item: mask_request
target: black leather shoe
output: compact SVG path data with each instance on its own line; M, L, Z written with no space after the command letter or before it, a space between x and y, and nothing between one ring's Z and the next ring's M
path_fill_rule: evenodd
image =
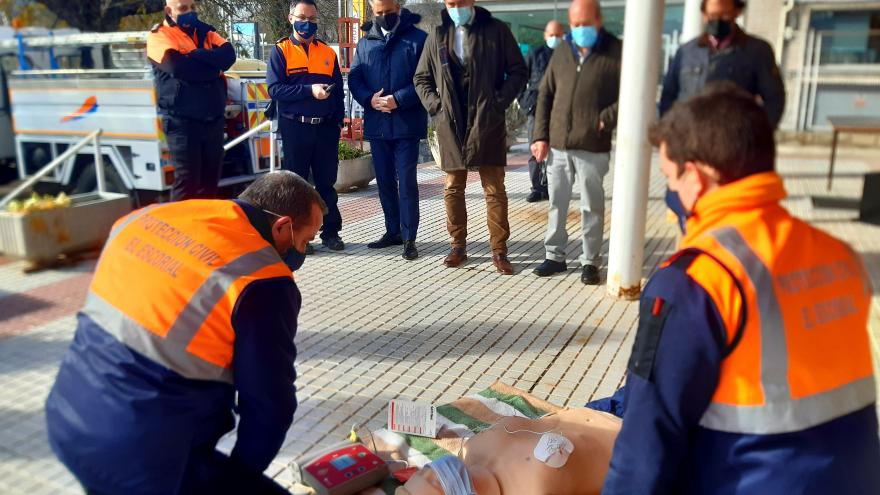
M567 270L567 266L565 262L560 262L548 259L545 259L539 266L535 268L534 273L540 277L547 277L555 274L564 272Z
M329 249L335 251L339 251L344 250L345 246L344 241L343 243L342 239L338 236L327 238L322 240L322 244Z
M307 255L313 255L315 252L315 250L312 244L311 243L307 243L305 251L306 256Z
M597 285L600 283L600 279L599 272L598 268L592 265L584 265L582 268L581 282L587 285Z
M406 260L413 260L417 259L419 255L416 247L415 242L410 240L403 243L403 247L404 245L402 257Z
M530 203L538 202L542 200L542 193L538 191L531 191L529 195L527 196L526 201Z
M400 235L390 235L386 233L378 240L370 243L366 246L371 249L379 249L397 245L402 245L403 241Z

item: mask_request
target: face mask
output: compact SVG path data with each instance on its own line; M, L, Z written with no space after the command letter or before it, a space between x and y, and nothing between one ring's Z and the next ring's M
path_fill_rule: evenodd
M291 270L293 272L297 271L303 264L306 258L306 254L297 250L293 245L294 233L292 223L290 223L291 239L291 247L281 256L284 262ZM262 210L265 212L280 218L284 216L267 210Z
M732 22L719 19L709 21L707 24L706 32L711 36L717 40L722 40L728 37L732 31Z
M378 27L387 31L391 31L397 26L399 19L399 15L396 13L390 13L382 15L375 16L374 21Z
M577 45L582 48L592 48L596 43L598 36L598 32L594 26L580 26L578 27L574 27L571 32L572 38Z
M289 267L292 272L298 271L302 266L306 258L306 254L300 251L293 247L291 247L283 257L284 263Z
M473 7L451 7L446 9L456 27L460 27L467 24L471 20L473 13Z
M310 39L316 34L318 26L317 23L308 21L294 21L293 24L293 28L299 36L306 40Z
M182 28L187 30L194 28L198 21L198 16L196 12L192 11L182 14L180 14L177 18L176 24Z
M554 49L558 46L560 42L560 38L556 36L553 36L546 39L546 43L547 45L550 49Z
M665 200L667 207L676 215L679 226L683 234L685 231L686 222L689 216L688 212L685 209L678 193L667 189Z
M434 471L439 482L443 490L444 495L475 495L475 491L466 468L462 460L456 456L448 455L426 465Z

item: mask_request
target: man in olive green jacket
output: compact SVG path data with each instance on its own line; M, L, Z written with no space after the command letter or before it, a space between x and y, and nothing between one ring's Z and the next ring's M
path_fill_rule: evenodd
M502 274L513 274L513 269L507 257L507 243L510 233L508 218L508 203L504 182L506 159L506 138L505 111L521 91L528 77L527 69L518 45L506 24L494 18L487 10L473 6L475 0L446 0L446 10L441 13L442 24L429 33L414 79L416 91L426 109L433 117L441 154L441 167L447 174L444 192L448 230L451 237L451 251L444 261L447 267L456 267L466 260L467 214L464 197L468 169L478 170L486 197L488 223L494 266Z
M547 177L550 205L545 243L546 260L534 270L541 277L567 271L565 253L568 237L565 223L574 184L579 187L582 223L581 281L592 286L600 282L598 268L601 257L604 222L604 196L603 179L609 169L612 131L616 128L622 47L621 41L602 27L602 17L598 0L574 0L569 10L571 34L554 52L539 90L532 147L533 154L537 160L545 160L552 148L551 158L547 163Z

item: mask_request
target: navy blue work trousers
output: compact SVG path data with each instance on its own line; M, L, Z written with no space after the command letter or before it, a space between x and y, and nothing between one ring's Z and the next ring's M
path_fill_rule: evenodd
M338 148L340 136L340 128L333 123L309 124L298 122L292 119L281 117L279 122L283 151L283 168L293 172L308 180L311 175L315 187L327 206L328 212L324 217L321 238L326 239L337 237L342 227L342 220L338 205L338 196L334 186L337 180L338 166Z
M417 165L419 153L419 139L405 139L385 140L378 139L370 141L370 145L381 204L384 214L387 234L400 235L405 240L415 240L419 223L419 195L417 177Z
M208 121L166 116L162 120L162 125L170 155L170 161L174 168L174 180L171 190L170 201L178 201L193 199L216 199L224 154L223 145L225 121L221 118Z

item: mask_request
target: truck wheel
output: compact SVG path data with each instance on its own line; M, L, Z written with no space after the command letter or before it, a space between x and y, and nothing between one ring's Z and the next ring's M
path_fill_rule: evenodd
M72 191L73 194L89 193L97 190L97 180L94 162L90 162L81 171L78 177L72 181L75 185ZM104 163L106 187L108 192L112 192L125 194L129 194L130 192L114 167L110 164Z

